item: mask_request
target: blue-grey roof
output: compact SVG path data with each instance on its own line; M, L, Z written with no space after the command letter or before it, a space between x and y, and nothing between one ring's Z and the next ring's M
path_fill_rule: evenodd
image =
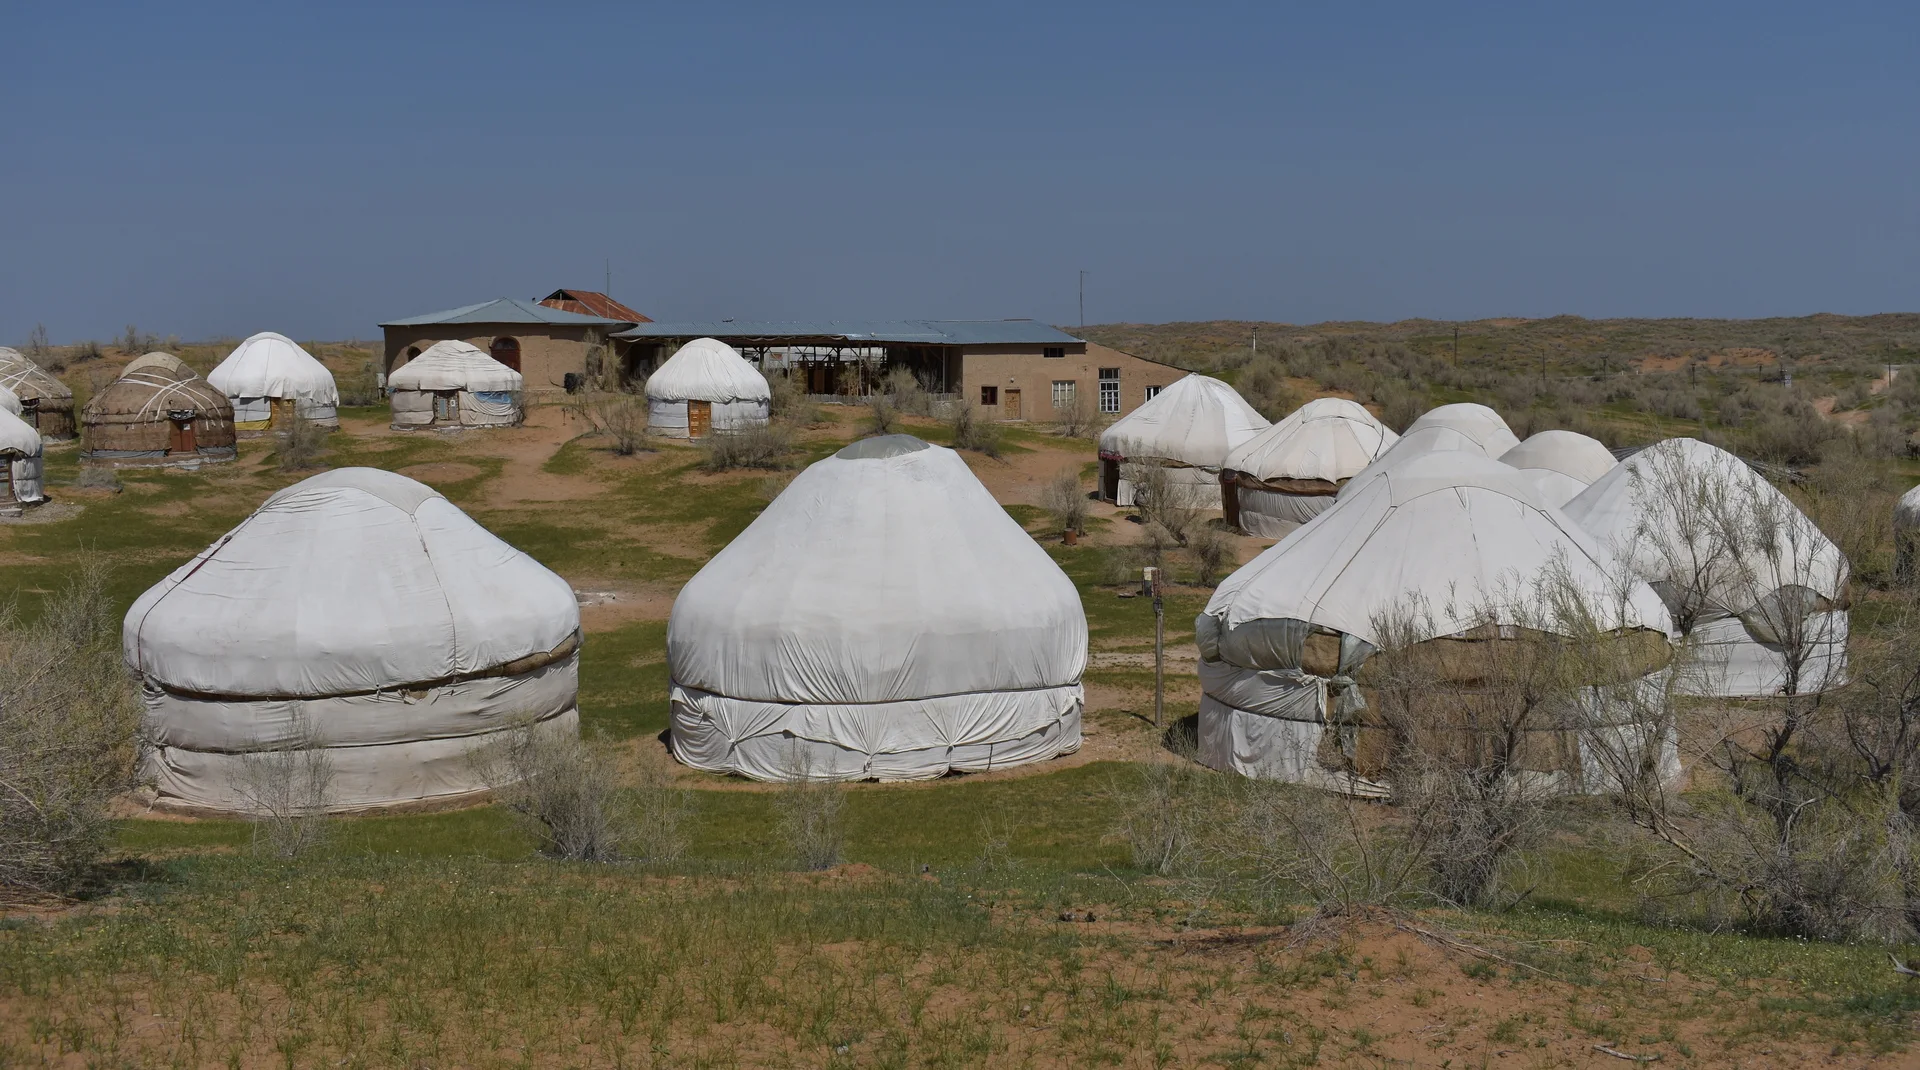
M534 301L505 297L463 307L378 324L381 328L390 327L453 324L543 324L623 328L635 326L630 322L574 313L542 305Z
M711 337L719 339L749 339L773 341L784 339L819 339L840 340L852 344L926 344L930 345L1061 344L1082 341L1053 327L1028 319L1000 320L783 321L694 321L645 323L617 334L624 339Z

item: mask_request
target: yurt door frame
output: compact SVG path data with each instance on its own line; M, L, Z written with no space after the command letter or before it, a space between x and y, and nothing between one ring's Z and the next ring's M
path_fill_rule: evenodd
M458 416L457 393L452 391L437 391L432 394L433 415L433 423L450 422L456 421Z
M295 400L288 398L271 398L270 403L270 426L284 428L290 425L295 415Z
M14 483L13 465L16 460L23 459L25 455L16 449L0 450L0 488L4 488L4 496L0 498L0 503L11 505L19 503Z
M168 417L170 427L167 454L186 454L197 453L197 438L193 422L193 412L189 410L169 410Z
M703 400L690 400L686 402L688 434L690 439L704 439L711 433L711 402Z

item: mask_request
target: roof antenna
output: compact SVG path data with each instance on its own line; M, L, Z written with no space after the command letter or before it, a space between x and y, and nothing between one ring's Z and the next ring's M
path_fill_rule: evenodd
M604 292L609 299L612 299L611 284L611 278L610 257L605 262Z

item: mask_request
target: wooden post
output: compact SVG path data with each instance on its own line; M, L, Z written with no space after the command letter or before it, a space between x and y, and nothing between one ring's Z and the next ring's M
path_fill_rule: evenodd
M1163 727L1164 717L1164 609L1160 569L1150 567L1145 569L1146 579L1152 594L1155 619L1155 682L1154 725L1157 729Z

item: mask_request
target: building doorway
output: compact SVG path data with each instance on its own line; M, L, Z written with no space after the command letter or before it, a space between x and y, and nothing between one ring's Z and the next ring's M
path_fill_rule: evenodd
M1022 390L1015 388L1008 388L1002 391L1004 400L1003 405L1003 419L1011 421L1017 421L1022 419Z
M690 439L705 439L710 434L711 422L711 402L703 400L690 400L686 403L688 434Z
M168 455L197 453L197 436L192 422L194 414L191 410L174 410L167 412L170 423L169 443L167 451Z
M517 372L521 371L521 349L518 340L512 337L494 338L488 350L492 358Z
M458 414L456 393L451 391L435 392L433 399L433 421L437 423L456 422Z

